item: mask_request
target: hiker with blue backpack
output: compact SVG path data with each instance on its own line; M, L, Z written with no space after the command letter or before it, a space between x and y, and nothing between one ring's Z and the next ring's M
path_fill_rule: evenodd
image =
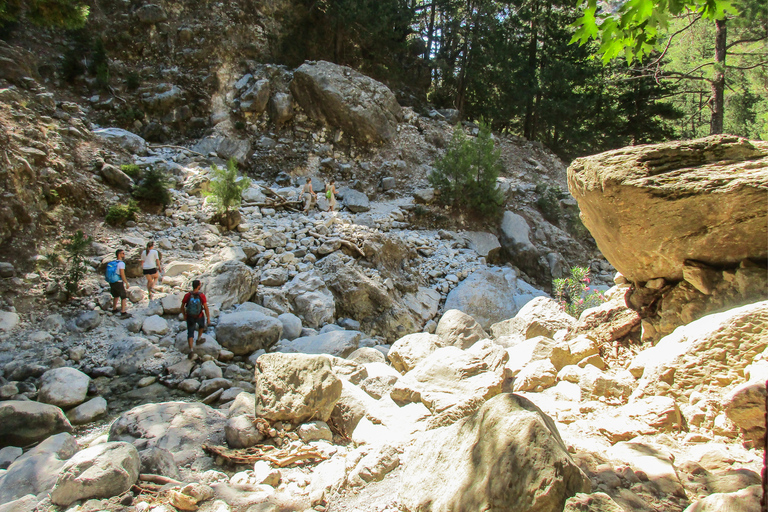
M124 261L125 253L123 249L118 249L116 252L116 259L108 263L105 274L105 278L110 286L110 291L113 298L112 309L112 313L118 313L117 304L119 298L121 301L121 316L126 317L131 315L126 311L127 299L127 290L129 286L125 273L126 266Z
M210 313L205 295L200 291L202 284L200 280L192 280L192 286L193 290L187 293L182 300L182 314L186 320L187 328L188 341L190 352L189 357L194 358L193 346L195 329L197 328L198 332L198 338L197 343L201 345L204 341L203 337L206 327L210 325Z

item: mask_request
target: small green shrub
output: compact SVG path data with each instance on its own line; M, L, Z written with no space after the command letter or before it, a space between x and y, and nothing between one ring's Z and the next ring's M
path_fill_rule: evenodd
M589 283L590 283L589 268L585 267L573 267L571 270L571 276L553 280L552 285L555 299L566 313L578 319L583 312L588 309L599 305L607 300L599 290L590 290Z
M82 231L78 231L63 243L67 254L67 274L65 280L65 288L69 297L73 296L78 292L81 281L88 271L89 267L86 262L85 252L87 248L93 241L91 236L85 237Z
M540 182L536 187L536 191L539 195L536 203L543 216L551 223L557 224L561 217L561 211L559 201L567 196L557 185L551 186Z
M435 162L434 169L429 176L429 182L440 192L440 201L455 207L468 209L484 216L490 216L499 213L502 202L501 194L496 187L496 181L502 167L499 150L496 149L489 125L481 121L479 135L475 138L468 138L460 126L454 129L453 137L446 154Z
M123 204L114 205L109 208L105 220L109 224L115 226L123 226L128 220L136 220L136 215L139 210L135 200L130 200L127 205Z
M142 120L144 117L144 113L142 110L132 107L124 107L117 110L115 114L115 118L119 121L126 124L131 123L136 120Z
M249 178L245 177L238 177L237 172L237 165L235 159L230 159L227 163L226 168L220 168L214 164L212 168L214 176L210 183L210 190L206 195L211 198L211 203L215 205L219 213L226 213L231 209L239 206L241 202L242 192L250 187L251 182Z
M241 131L246 129L246 123L243 121L236 121L234 124L235 129L236 129Z
M89 68L90 73L96 77L97 84L102 88L107 88L109 84L110 78L109 63L104 43L102 39L98 37L93 46Z
M129 91L134 91L140 87L141 83L140 77L138 73L132 71L127 74L126 79L126 86Z
M169 189L170 185L166 176L161 170L149 167L142 175L138 184L134 189L132 194L134 198L158 205L166 206L172 202L172 197Z
M141 170L139 166L135 164L124 164L119 167L124 173L130 177L135 180L141 176Z

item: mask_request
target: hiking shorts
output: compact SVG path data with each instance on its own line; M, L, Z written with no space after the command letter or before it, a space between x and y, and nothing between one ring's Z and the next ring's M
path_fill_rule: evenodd
M200 330L205 329L205 315L201 315L196 318L186 318L187 326L187 331L188 339L190 338L194 339L194 334L195 330Z
M143 269L143 274L146 275L153 275L158 273L158 272L157 268L153 268L149 269Z
M127 294L124 285L123 281L118 281L110 284L110 291L113 298L127 299Z

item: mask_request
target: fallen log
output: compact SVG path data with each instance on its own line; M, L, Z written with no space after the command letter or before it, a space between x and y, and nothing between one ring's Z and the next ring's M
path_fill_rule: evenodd
M251 465L260 460L268 461L273 465L283 468L304 461L311 461L315 462L325 460L328 458L315 449L309 448L285 449L281 449L267 445L257 445L253 447L242 449L230 449L222 446L208 445L202 445L203 450L215 456L221 457L227 462L231 464L242 465Z

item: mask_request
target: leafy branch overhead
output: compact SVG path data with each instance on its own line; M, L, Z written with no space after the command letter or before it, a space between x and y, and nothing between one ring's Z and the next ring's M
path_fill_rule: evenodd
M635 60L642 61L658 48L669 28L670 20L686 12L697 14L704 18L712 21L725 19L728 14L737 15L737 10L728 0L630 0L621 2L613 1L583 0L580 5L584 14L572 26L577 29L570 42L577 42L583 45L592 39L600 41L599 52L604 63L622 56L631 64Z

